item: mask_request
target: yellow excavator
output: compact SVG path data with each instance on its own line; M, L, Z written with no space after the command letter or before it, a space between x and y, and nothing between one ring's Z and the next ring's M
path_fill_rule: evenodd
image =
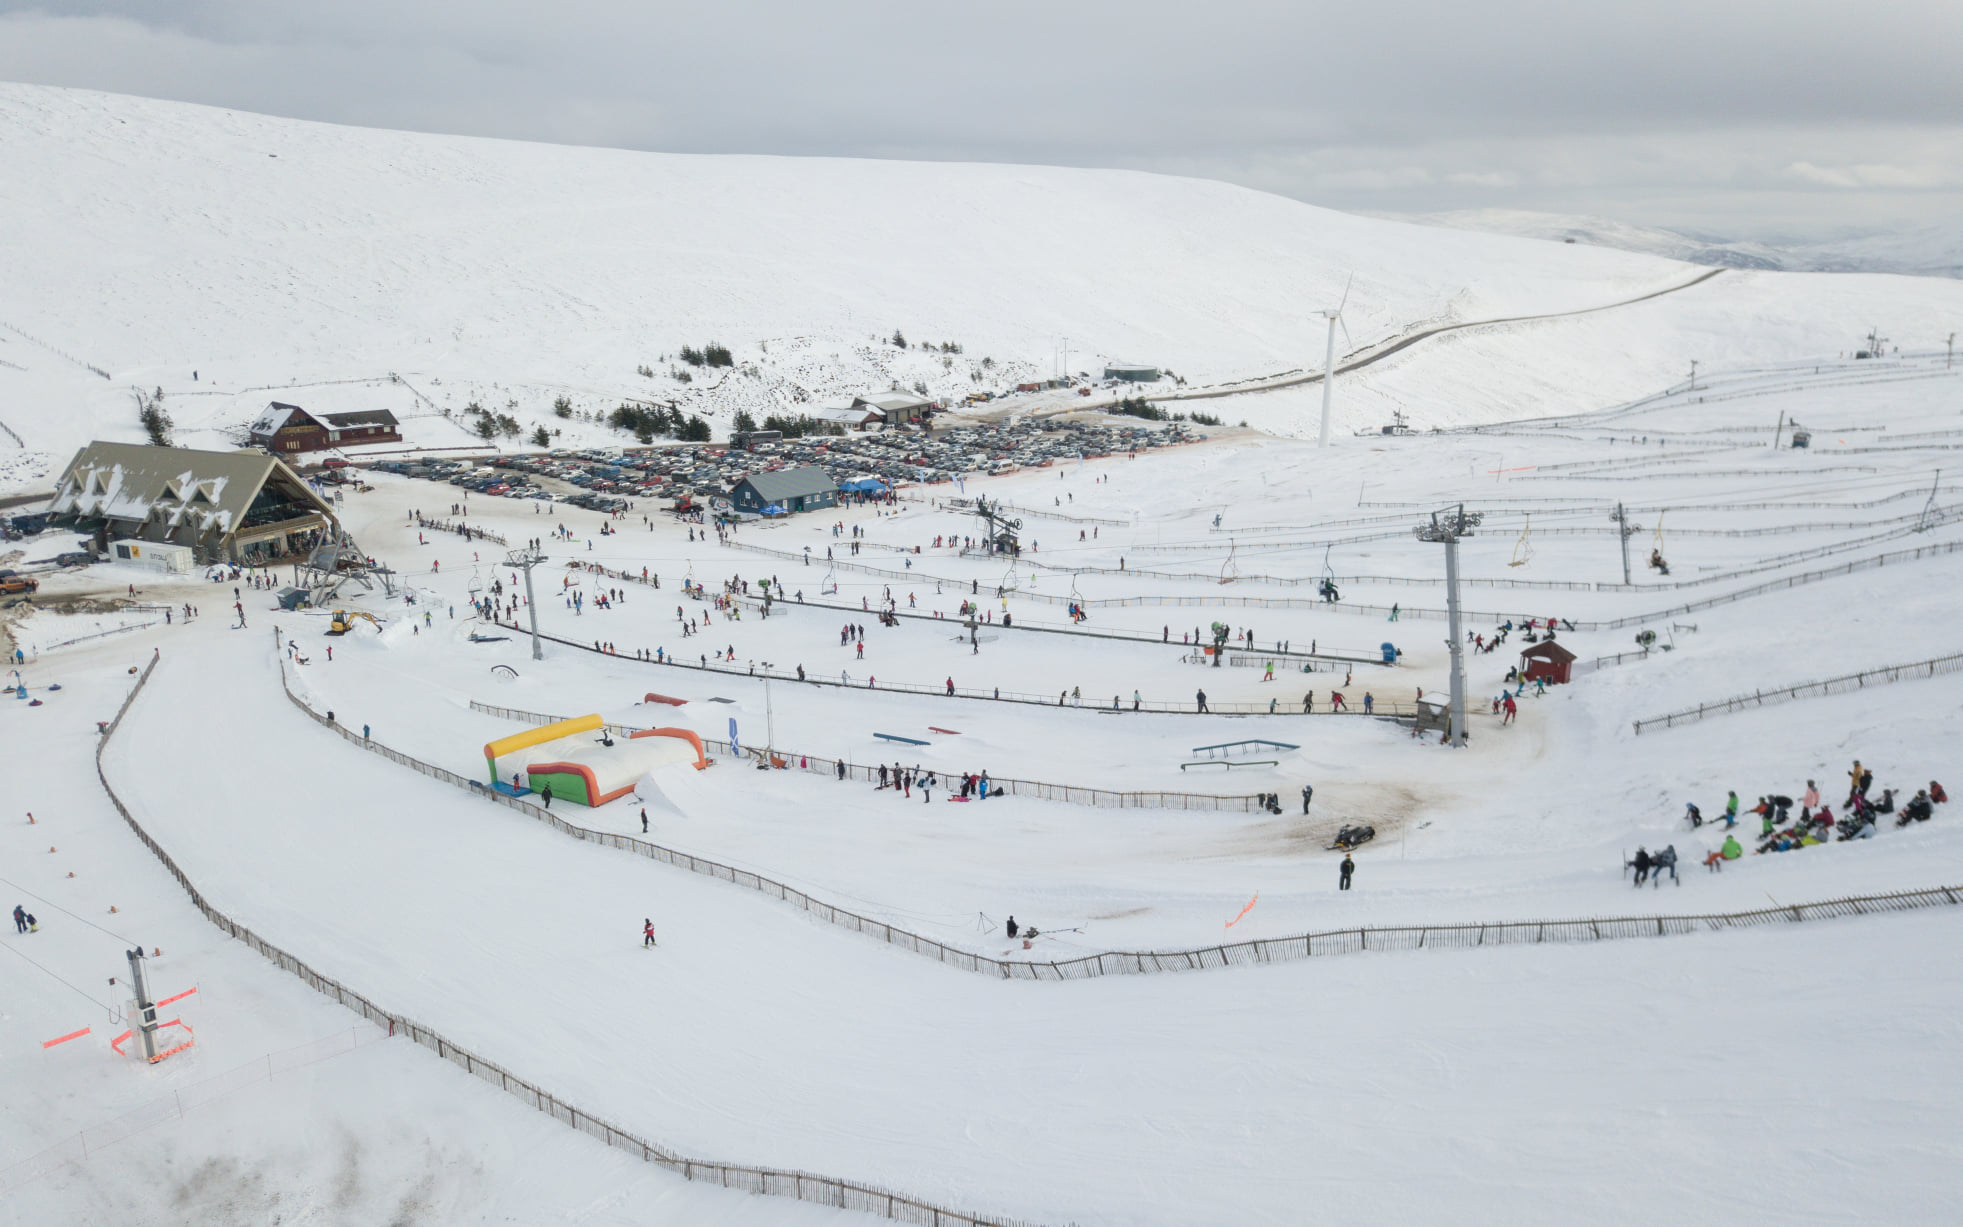
M332 614L330 628L326 634L333 636L341 636L351 632L355 619L363 619L374 625L379 634L382 628L378 620L367 612L357 611L335 610Z

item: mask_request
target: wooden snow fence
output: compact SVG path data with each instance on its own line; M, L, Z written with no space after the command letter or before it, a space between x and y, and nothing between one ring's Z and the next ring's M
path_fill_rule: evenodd
M1715 716L1805 698L1821 697L1904 681L1919 680L1963 670L1963 652L1930 659L1886 667L1732 697L1663 715L1636 720L1633 725L1635 734L1640 735L1647 729L1669 728Z

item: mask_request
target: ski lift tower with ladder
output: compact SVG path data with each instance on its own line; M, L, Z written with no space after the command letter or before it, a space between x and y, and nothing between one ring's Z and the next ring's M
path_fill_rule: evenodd
M532 569L544 561L546 557L540 550L530 547L509 551L504 564L514 569L522 569L525 577L527 609L529 613L533 660L542 660L542 651L532 581Z
M1451 659L1450 692L1451 744L1457 748L1467 745L1464 667L1459 592L1458 545L1462 538L1471 536L1484 517L1480 512L1467 513L1461 503L1448 512L1433 512L1430 522L1416 527L1413 534L1420 540L1439 543L1445 546L1448 619L1448 647Z

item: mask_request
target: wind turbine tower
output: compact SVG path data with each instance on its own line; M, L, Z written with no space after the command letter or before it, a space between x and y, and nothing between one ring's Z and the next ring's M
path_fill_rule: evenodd
M1326 447L1329 436L1333 382L1334 339L1338 325L1342 325L1347 346L1350 342L1347 327L1342 318L1342 314L1353 278L1352 273L1337 307L1333 309L1324 309L1321 313L1327 321L1327 333L1324 376L1323 381L1321 418L1318 447Z

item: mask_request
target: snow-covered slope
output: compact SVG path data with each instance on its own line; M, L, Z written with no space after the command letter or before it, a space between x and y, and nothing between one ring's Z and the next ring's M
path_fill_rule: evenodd
M1397 215L1397 219L1420 224L1560 242L1572 242L1721 267L1809 272L1870 272L1963 278L1963 227L1953 222L1886 231L1850 233L1836 238L1771 242L1733 239L1626 223L1607 218L1511 209L1488 208L1437 213Z
M608 433L582 416L632 397L675 401L725 426L736 410L796 409L898 384L951 396L1052 372L1064 337L1071 369L1097 371L1106 357L1155 362L1197 385L1320 365L1323 308L1352 280L1345 325L1357 348L1426 324L1596 308L1687 282L1698 269L1652 256L1362 218L1214 182L1129 173L1006 166L650 154L365 130L96 93L0 85L0 267L0 419L35 457L23 460L0 431L1 483L26 486L88 437L139 438L132 390L163 388L184 444L221 446L274 395L318 409L392 408L418 446L470 445L474 436L442 414L473 401L576 443ZM1651 391L1681 374L1690 358L1741 363L1840 352L1871 322L1934 323L1963 313L1963 286L1935 281L1730 273L1695 289L1559 326L1520 325L1407 349L1338 401L1341 426L1369 425L1402 406L1424 426L1607 403ZM1299 422L1288 397L1226 402L1228 419L1289 433ZM678 349L716 341L732 348L738 367L676 381ZM552 416L557 397L572 401L573 419Z

